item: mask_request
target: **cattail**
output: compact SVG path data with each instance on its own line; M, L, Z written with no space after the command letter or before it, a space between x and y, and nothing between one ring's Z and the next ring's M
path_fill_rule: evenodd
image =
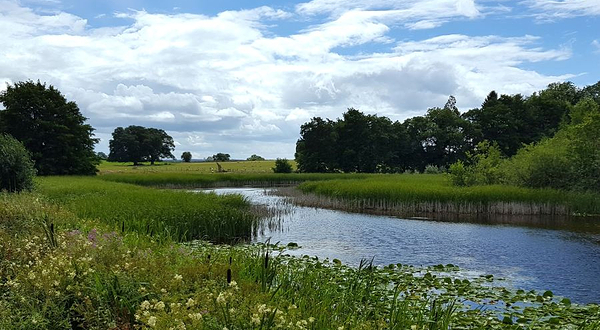
M207 257L208 261L209 262L210 262L211 256L209 253Z
M230 284L232 279L232 272L230 268L228 268L227 271L227 283Z
M122 225L122 229L121 227L122 235L124 233L125 229L125 224L123 220Z
M265 255L265 259L264 266L266 270L268 267L269 257L268 250Z

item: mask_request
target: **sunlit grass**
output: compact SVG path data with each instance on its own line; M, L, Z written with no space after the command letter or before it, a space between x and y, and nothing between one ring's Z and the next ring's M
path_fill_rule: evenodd
M202 239L219 242L246 239L250 238L257 219L248 212L249 205L239 196L218 196L214 194L195 194L183 191L154 189L123 183L110 182L91 177L39 177L39 191L50 200L71 211L81 218L97 220L112 226L116 229L172 238L178 241L185 241L193 239Z
M133 163L120 163L103 161L98 167L101 174L118 172L135 173L155 173L159 172L174 173L215 173L219 170L216 162L192 162L188 163L182 162L158 162L153 165L149 163L139 163L142 165L133 166ZM275 164L275 160L266 160L264 161L237 161L219 162L224 171L232 173L273 173L272 169ZM296 161L290 160L294 170L296 169Z

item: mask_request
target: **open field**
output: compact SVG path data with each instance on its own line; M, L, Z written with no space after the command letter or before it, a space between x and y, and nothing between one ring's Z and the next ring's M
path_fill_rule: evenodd
M177 193L137 187L143 192L127 193L131 185L103 182L94 178L43 178L36 193L10 194L0 193L0 329L131 329L135 328L182 329L502 329L597 329L600 324L600 308L596 305L580 306L546 292L509 291L489 285L494 281L492 276L483 276L469 280L456 278L457 267L451 265L420 268L395 264L384 268L371 267L368 262L357 268L313 258L296 258L283 255L277 247L263 245L245 246L218 246L205 243L177 244L168 236L158 239L140 231L114 230L121 218L143 214L148 217L152 210L163 217L169 211L159 197L176 204ZM208 221L220 222L219 210L240 202L236 200L213 204L217 212ZM151 200L142 206L150 210L145 212L135 203L143 203L135 193ZM122 213L111 221L111 207ZM86 195L83 189L88 185L90 193ZM106 207L95 212L91 207ZM101 199L96 204L88 199ZM120 202L118 196L130 201Z
M133 163L119 163L103 161L99 166L100 174L119 172L134 173L155 173L159 172L174 173L216 173L218 169L217 162L192 162L188 163L182 162L158 162L153 165L149 163L142 163L138 166L133 166ZM273 173L272 169L275 164L275 160L266 160L264 161L238 161L218 162L224 170L231 173ZM290 160L294 171L296 168L296 161Z

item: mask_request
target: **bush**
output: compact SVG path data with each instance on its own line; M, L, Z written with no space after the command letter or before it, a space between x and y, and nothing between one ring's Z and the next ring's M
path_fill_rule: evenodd
M455 163L451 164L449 168L449 173L452 184L456 186L466 186L470 184L469 180L471 175L468 167L466 167L464 163L460 160Z
M426 174L438 174L442 173L442 171L438 166L434 165L427 165L425 168L423 173Z
M276 173L291 173L292 171L292 166L287 159L283 158L284 159L277 158L275 162L275 167L272 168L275 174Z
M20 142L9 135L0 134L0 190L6 190L10 192L16 192L24 190L31 190L34 184L33 179L36 173L33 162L30 157L30 154Z

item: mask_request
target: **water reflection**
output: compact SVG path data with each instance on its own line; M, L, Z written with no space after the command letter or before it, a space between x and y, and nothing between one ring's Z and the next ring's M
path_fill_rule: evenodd
M378 215L360 214L306 207L292 206L281 197L268 194L266 189L241 188L237 189L215 189L217 193L236 193L245 195L253 204L280 210L258 232L254 240L286 243L297 242L302 248L290 252L299 255L315 255L321 258L339 259L346 263L356 265L363 259L374 258L375 264L386 265L392 263L399 263L416 265L455 264L475 275L489 274L506 279L506 284L515 288L549 290L578 302L600 302L600 281L595 280L600 271L600 233L599 222L587 219L579 220L560 218L533 218L515 217L483 218L437 219L433 221L421 219L413 220Z

